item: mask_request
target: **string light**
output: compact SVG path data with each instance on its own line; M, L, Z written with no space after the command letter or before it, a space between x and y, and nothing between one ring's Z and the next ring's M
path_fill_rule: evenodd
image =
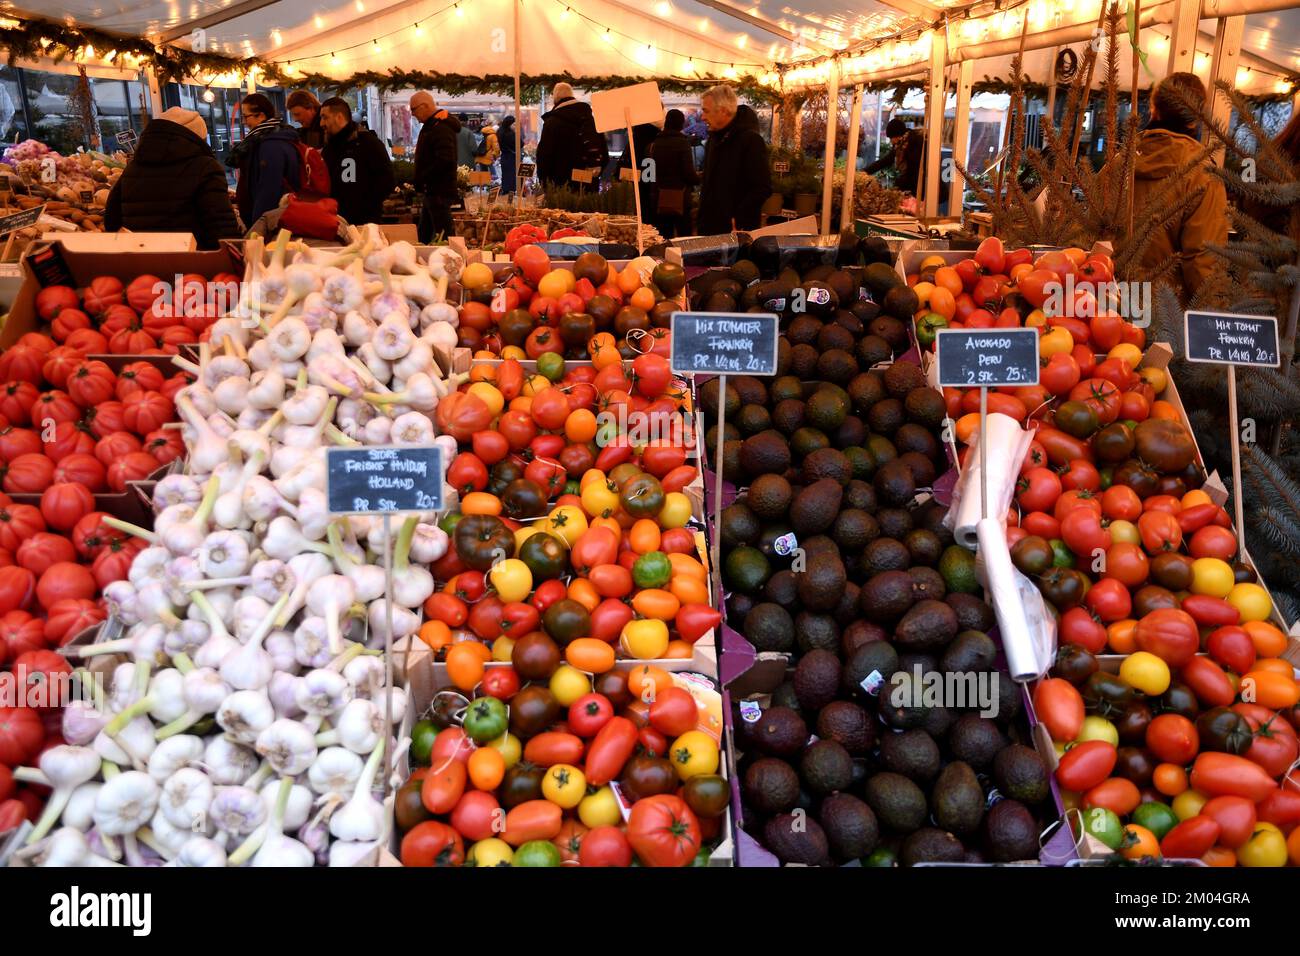
M567 5L562 12L560 16L561 21L566 21L569 19L571 11Z
M414 33L417 38L423 37L424 33L423 29L419 22L416 22L413 27Z
M210 86L205 88L204 92L202 94L203 101L210 104L215 101L215 95Z
M464 16L464 12L460 7L459 3L453 4L454 11L456 16L463 18Z
M602 39L607 43L612 43L612 37L609 28L606 28L603 34Z
M382 49L377 39L372 39L372 45L375 53L382 53Z

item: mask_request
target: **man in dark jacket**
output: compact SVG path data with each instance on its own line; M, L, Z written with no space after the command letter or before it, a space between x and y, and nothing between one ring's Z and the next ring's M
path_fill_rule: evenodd
M543 127L537 149L537 176L544 184L569 185L574 169L603 169L608 162L608 150L604 135L596 131L593 114L590 105L575 98L570 84L560 81L553 90L554 107L543 115Z
M384 199L392 192L395 180L391 160L386 149L374 132L360 128L352 119L351 109L346 100L337 97L326 100L321 106L321 122L327 138L322 152L330 177L332 197L338 201L338 214L350 224L375 223L381 222Z
M501 177L501 195L513 194L516 190L516 180L517 140L515 126L515 119L513 115L506 115L498 126L497 135L500 151Z
M413 116L423 124L417 141L413 179L415 187L423 194L423 206L418 230L419 240L425 244L440 232L445 239L455 234L450 208L460 195L457 185L457 136L461 123L444 109L438 109L431 94L421 91L411 96L410 107Z
M710 130L705 152L697 232L704 235L721 234L758 228L761 221L761 208L772 193L768 160L768 147L758 130L758 119L751 107L738 104L735 90L724 84L708 89L702 96L703 113Z
M286 108L298 127L296 131L302 143L310 148L322 149L327 138L320 113L321 105L314 95L306 90L295 90L288 95L286 102Z
M232 150L225 164L240 171L236 194L236 204L243 222L251 225L267 211L276 207L285 193L297 190L300 184L300 163L297 149L298 137L294 130L286 126L276 116L274 106L264 94L254 93L244 97L240 104L241 113L249 132Z
M107 232L124 228L138 232L191 232L200 249L216 249L220 239L240 237L242 230L231 203L224 171L207 142L207 126L197 112L174 106L148 123L125 170L110 191L103 219Z
M692 186L699 182L690 141L683 131L685 116L679 109L667 110L663 129L650 145L649 152L657 190L656 208L648 211L648 217L666 240L689 231Z
M918 131L910 129L901 119L893 118L886 125L886 134L892 145L891 151L866 167L865 171L872 174L892 166L896 171L894 188L913 195L917 194L919 174L921 170L925 136Z
M635 148L637 170L636 187L640 195L643 219L648 222L652 219L655 211L655 175L646 175L648 168L647 163L653 142L659 134L660 128L654 124L645 123L632 126L632 142L625 146L617 165L620 170L632 168L632 147Z

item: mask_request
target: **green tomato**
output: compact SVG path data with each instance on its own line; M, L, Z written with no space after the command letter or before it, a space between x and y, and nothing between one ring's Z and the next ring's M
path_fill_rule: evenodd
M893 867L898 865L897 858L897 854L893 851L885 847L879 847L862 860L863 865L870 867Z
M412 740L410 746L410 757L417 765L426 766L430 764L432 747L440 729L430 720L423 719L415 724L412 729Z
M561 380L565 373L565 360L559 353L550 352L541 354L537 361L538 372L552 382Z
M930 312L916 320L915 325L918 344L923 348L927 348L934 343L938 330L948 327L948 320L938 313Z
M1150 830L1158 840L1162 840L1169 831L1180 822L1177 815L1170 806L1157 802L1145 802L1133 811L1132 816L1133 822Z
M510 864L515 867L560 867L562 863L559 849L550 841L540 840L535 840L524 843L515 851Z
M1050 542L1053 552L1053 567L1072 569L1076 566L1076 558L1074 554L1068 547L1063 540L1054 538Z
M632 570L634 582L639 588L661 588L668 584L671 577L672 569L668 556L660 551L654 551L642 555L635 560Z
M445 515L438 523L438 527L448 535L453 535L457 525L463 516L456 510Z
M697 853L690 865L692 867L708 867L711 854L711 851L707 848L702 848Z
M1076 742L1082 742L1092 740L1103 740L1118 748L1119 742L1118 730L1111 722L1100 716L1087 716L1084 721Z
M1082 811L1084 830L1099 840L1110 849L1118 850L1122 844L1124 836L1123 827L1119 818L1113 811L1099 806Z
M494 697L487 696L475 699L464 713L463 730L476 744L484 744L503 735L508 727L508 712L504 702Z

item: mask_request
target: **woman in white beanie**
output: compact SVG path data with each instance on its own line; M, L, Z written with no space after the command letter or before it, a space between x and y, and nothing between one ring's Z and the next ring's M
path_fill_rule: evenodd
M224 171L207 142L207 128L201 116L194 111L174 106L149 122L139 139L131 161L111 190L105 210L105 229L112 232L123 228L138 232L188 232L195 235L199 249L215 249L222 238L238 238L243 231L231 203Z
M603 169L609 158L605 136L596 130L592 110L589 104L576 99L570 83L558 82L552 92L554 107L542 116L543 125L536 153L538 179L544 183L559 185L569 185L574 169Z

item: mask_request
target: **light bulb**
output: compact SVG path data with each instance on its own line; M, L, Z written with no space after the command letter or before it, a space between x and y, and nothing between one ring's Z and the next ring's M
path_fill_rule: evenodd
M566 6L560 15L560 21L566 21L569 19L571 11L569 7Z
M603 34L603 40L608 43L612 43L612 37L609 29L607 27Z
M211 88L205 88L201 98L208 103L213 103L215 100L215 95Z
M417 22L414 26L414 33L416 37L422 37L424 33L422 26Z
M464 12L458 4L454 4L454 11L457 17L464 17Z

